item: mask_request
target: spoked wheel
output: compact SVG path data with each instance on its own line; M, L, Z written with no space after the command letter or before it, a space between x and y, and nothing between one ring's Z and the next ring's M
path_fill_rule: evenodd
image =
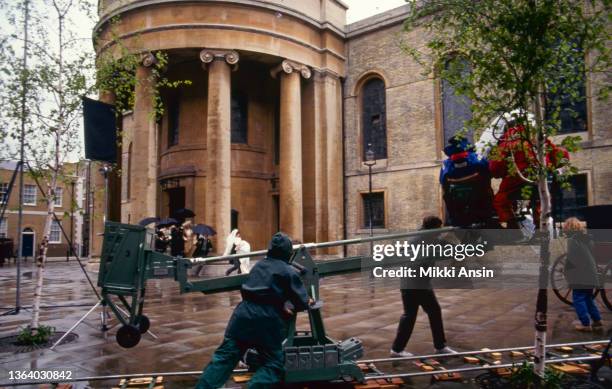
M141 332L139 328L135 326L131 325L124 325L120 327L116 334L116 339L119 345L125 348L131 348L137 345L141 338Z
M150 321L147 316L143 315L139 315L136 319L136 324L141 334L143 334L147 332L150 327Z
M572 289L568 285L566 281L564 271L567 255L564 254L556 259L552 267L551 274L550 273L551 283L552 287L555 294L561 301L569 305L573 305L572 298Z
M600 289L601 297L604 303L608 310L612 311L612 301L610 301L612 298L612 262L605 267L603 274L601 274L602 288Z

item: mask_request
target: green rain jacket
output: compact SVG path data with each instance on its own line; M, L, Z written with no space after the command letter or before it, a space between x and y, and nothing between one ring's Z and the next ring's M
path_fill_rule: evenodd
M255 265L250 272L248 278L241 288L242 301L236 308L228 324L225 336L232 339L252 345L273 349L280 349L283 341L286 337L289 318L283 308L288 301L299 311L307 309L309 297L305 288L297 272L288 262L292 254L292 244L289 238L284 234L279 232L272 237L266 257Z

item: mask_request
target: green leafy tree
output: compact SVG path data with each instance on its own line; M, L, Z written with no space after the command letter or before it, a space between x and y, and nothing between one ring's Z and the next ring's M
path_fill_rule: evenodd
M47 213L36 259L37 270L31 322L28 329L34 336L41 327L39 322L40 304L43 293L43 281L50 233L54 217L57 187L67 176L63 170L64 163L79 156L80 148L81 96L91 91L91 84L87 82L93 68L92 56L82 50L77 26L72 22L82 13L82 3L72 0L50 0L33 4L26 0L6 7L13 33L3 37L1 72L3 80L0 91L0 101L5 109L0 113L3 126L3 138L20 140L23 119L24 154L29 174L42 183L43 200ZM15 47L24 47L24 62L15 60ZM15 158L15 150L6 147L2 152L4 157Z
M109 42L103 42L114 49L97 53L85 41L92 42L88 31L83 35L78 22L83 18L95 19L95 2L74 0L46 0L38 2L23 0L16 2L0 0L0 9L6 16L10 29L0 35L0 103L4 107L0 114L0 136L5 147L0 151L0 157L4 159L19 159L19 146L23 126L25 159L28 163L28 173L41 182L47 214L40 244L38 248L36 280L31 322L25 331L24 339L39 339L44 327L39 324L40 303L43 293L44 271L51 228L54 218L56 190L60 182L68 180L73 171L64 171L64 163L81 157L82 96L110 92L116 95L115 109L119 131L122 114L133 107L137 82L136 70L145 54L153 59L151 77L155 79L151 116L158 117L164 113L160 91L164 88L173 88L190 84L190 80L169 80L164 74L169 58L164 52L150 53L142 48L124 46L119 37L111 33ZM94 46L100 43L99 37L94 37ZM121 23L118 18L111 23Z
M544 377L544 357L543 348L546 338L546 288L548 284L549 242L552 225L550 218L551 198L546 179L552 174L561 180L573 169L565 169L565 174L546 164L546 156L552 149L546 140L560 131L562 114L567 114L567 106L585 99L605 99L610 89L610 83L605 83L610 67L610 0L413 0L410 15L404 24L407 31L419 29L429 37L425 47L404 46L408 53L423 65L425 74L442 78L451 84L458 95L467 96L471 101L472 119L465 122L462 134L484 127L494 118L504 114L512 115L515 121L524 127L517 141L525 151L533 150L533 162L528 169L517 169L512 153L507 157L511 174L517 175L527 184L536 187L541 206L540 230L548 233L542 235L541 252L540 284L536 314L536 372L540 377ZM561 143L569 151L576 151L580 138L568 136ZM581 94L585 73L589 78L591 95ZM534 115L534 121L528 118L530 112ZM467 62L470 72L464 71Z

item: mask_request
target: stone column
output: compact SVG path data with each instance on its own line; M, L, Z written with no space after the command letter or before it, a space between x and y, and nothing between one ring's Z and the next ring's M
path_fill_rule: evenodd
M303 202L302 179L301 110L301 76L307 79L311 76L310 70L307 66L290 61L284 60L278 67L272 70L272 75L281 74L280 87L280 146L279 179L280 221L280 228L292 238L303 241Z
M236 65L239 59L238 53L234 51L224 51L204 49L200 54L200 59L208 70L207 118L206 137L206 192L205 217L206 223L216 229L217 234L212 241L216 251L221 253L224 249L225 239L229 234L231 227L231 69L231 65Z
M327 190L327 240L334 241L343 239L343 209L344 205L343 192L343 175L342 158L343 152L341 100L341 87L339 78L335 75L327 73L323 75L323 100L322 104L323 110L322 114L323 132L325 134L326 172L326 179L325 186ZM330 248L330 253L338 254L342 251L342 247L338 247Z
M155 57L150 53L143 56L142 63L137 67L136 72L135 100L133 114L133 129L132 137L133 141L132 152L132 165L130 169L130 191L131 215L129 215L130 223L136 224L143 218L156 215L157 175L158 158L157 153L157 127L155 119L154 92L156 82L152 67L155 63Z

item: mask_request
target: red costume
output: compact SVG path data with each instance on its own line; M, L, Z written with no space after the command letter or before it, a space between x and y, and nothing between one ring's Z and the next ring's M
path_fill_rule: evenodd
M496 157L491 159L489 163L489 169L493 177L502 179L498 192L494 198L493 204L499 218L499 222L514 222L513 201L521 198L521 190L524 186L529 184L519 177L517 173L511 173L508 168L511 163L508 159L512 153L516 167L523 175L527 175L528 167L537 165L537 158L535 150L532 147L521 135L524 130L524 126L519 126L511 128L505 132L497 146L497 152ZM555 169L561 166L564 158L569 160L569 153L563 148L555 145L547 139L546 142L546 163L548 168ZM533 217L537 220L538 209Z

